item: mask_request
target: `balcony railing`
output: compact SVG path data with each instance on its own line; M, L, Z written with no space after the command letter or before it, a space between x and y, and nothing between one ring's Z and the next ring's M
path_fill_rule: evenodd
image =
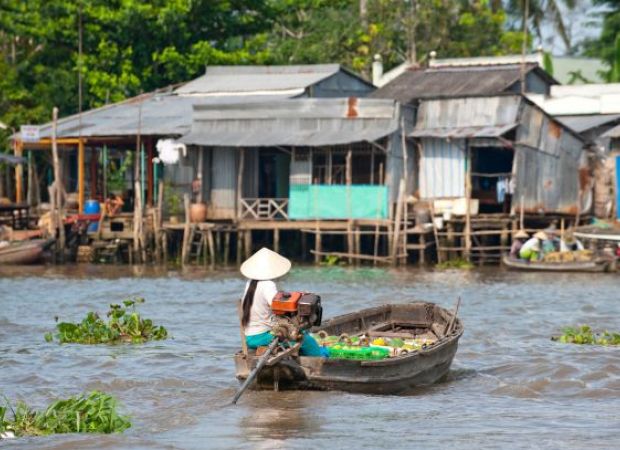
M242 198L240 202L240 219L267 220L289 220L288 213L288 208L289 198Z

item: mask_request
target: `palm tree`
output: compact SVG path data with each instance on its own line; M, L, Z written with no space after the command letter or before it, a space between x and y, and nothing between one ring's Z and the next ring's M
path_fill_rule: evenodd
M528 20L531 21L533 30L537 37L542 41L542 30L545 22L550 23L558 33L567 49L571 49L572 45L570 35L567 29L563 15L562 5L568 11L574 10L577 4L577 0L508 0L507 11L516 16L523 17L526 9L526 2L529 2L528 15Z

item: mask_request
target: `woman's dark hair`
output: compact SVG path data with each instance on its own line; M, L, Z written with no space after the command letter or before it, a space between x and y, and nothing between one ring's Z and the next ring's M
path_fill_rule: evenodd
M243 327L247 326L248 322L249 322L251 309L253 302L254 297L258 282L257 280L251 280L243 300L242 309L243 315L242 313L242 318L241 323Z

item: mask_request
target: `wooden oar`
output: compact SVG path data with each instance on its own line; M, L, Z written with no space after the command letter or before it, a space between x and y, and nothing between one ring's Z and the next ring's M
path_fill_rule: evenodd
M237 392L232 400L231 404L236 404L238 400L245 391L254 380L260 371L264 366L274 350L278 346L279 341L276 337L270 344L266 351L259 361L256 367L250 374L241 387Z
M448 326L445 332L445 336L449 336L456 321L457 316L459 308L461 301L461 297L459 296L453 313L453 317L452 317Z

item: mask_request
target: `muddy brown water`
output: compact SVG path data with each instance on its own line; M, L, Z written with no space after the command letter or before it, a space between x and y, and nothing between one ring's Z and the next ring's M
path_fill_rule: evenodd
M80 449L324 448L460 448L559 448L620 449L620 349L566 345L551 342L549 337L566 325L588 323L600 329L620 330L620 279L617 275L512 273L494 269L479 271L436 271L297 267L280 285L288 289L303 289L321 293L327 317L369 306L423 299L451 308L457 296L463 296L460 314L466 329L447 381L421 389L407 396L374 396L332 392L249 392L236 407L227 406L237 387L231 356L240 343L234 301L240 294L244 281L233 271L209 273L198 270L171 272L139 267L71 266L55 267L0 268L0 392L12 400L21 399L41 408L57 398L97 389L116 395L134 426L122 435L62 435L1 442L1 448ZM107 305L130 295L145 296L142 313L167 327L174 339L145 345L99 346L60 345L44 342L43 334L53 329L55 316L77 322L90 310L105 312Z

